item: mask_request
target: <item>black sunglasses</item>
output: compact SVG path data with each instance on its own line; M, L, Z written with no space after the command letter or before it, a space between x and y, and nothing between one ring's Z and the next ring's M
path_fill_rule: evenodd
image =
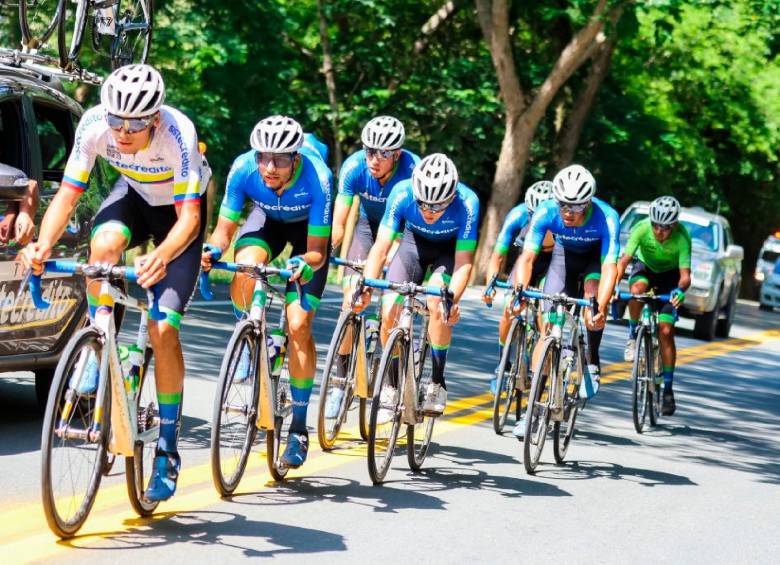
M381 160L386 160L390 158L394 155L395 151L393 150L388 150L371 148L364 146L364 150L366 154L367 158L377 157Z
M443 202L437 203L430 203L424 202L420 200L416 200L417 205L424 211L439 212L444 210L450 205L450 201Z
M258 152L256 155L256 162L267 168L272 162L276 168L287 168L291 166L298 152L288 153L264 153Z
M106 114L106 118L108 125L112 130L117 131L125 130L129 134L137 133L150 127L155 119L155 115L138 118L126 118L110 114Z

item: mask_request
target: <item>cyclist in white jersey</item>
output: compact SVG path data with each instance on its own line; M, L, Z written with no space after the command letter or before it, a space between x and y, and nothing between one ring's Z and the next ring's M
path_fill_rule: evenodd
M116 70L105 81L101 90L101 103L84 114L77 129L74 146L66 167L62 184L43 218L38 239L23 250L19 257L25 266L39 273L65 228L82 193L87 189L89 176L99 155L120 173L119 179L96 215L91 239L90 262L118 263L124 250L152 239L156 245L154 250L136 260L138 283L145 288L155 287L164 320L149 323L149 334L155 357L155 376L160 415L160 432L153 474L145 494L147 501L165 500L175 493L180 464L177 447L184 373L184 363L179 335L180 321L194 289L198 274L205 219L205 198L200 198L207 184L210 171L199 153L197 136L192 122L179 111L163 104L165 90L161 75L149 65L129 65ZM93 394L97 385L98 367L93 359L85 378L78 384L79 394ZM94 316L97 297L89 292L90 316Z

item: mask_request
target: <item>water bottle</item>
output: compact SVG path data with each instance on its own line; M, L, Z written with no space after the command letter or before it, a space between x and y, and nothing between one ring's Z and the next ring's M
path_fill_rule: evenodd
M143 351L134 344L127 346L120 345L118 350L126 392L133 394L137 391L140 380L140 373L144 358Z
M371 314L366 316L365 320L366 334L366 351L369 355L375 351L377 343L379 330L379 320L377 314Z
M272 329L267 336L267 346L272 376L279 376L283 367L286 353L286 335L282 329Z
M97 30L99 34L108 35L116 35L116 15L117 3L109 5L105 5L97 9L95 14Z

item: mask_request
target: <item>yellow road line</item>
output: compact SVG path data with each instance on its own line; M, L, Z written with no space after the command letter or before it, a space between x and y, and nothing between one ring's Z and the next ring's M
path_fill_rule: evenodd
M193 512L220 503L211 484L210 464L206 463L189 469L182 473L178 494L170 502L163 504L157 515L147 519L137 518L130 511L123 483L101 490L92 513L78 537L70 542L56 542L46 526L39 503L30 504L0 513L3 526L4 540L0 545L4 554L23 561L34 560L49 556L72 546L93 545L101 539L140 529L148 529L152 523L178 513ZM447 414L458 414L439 421L434 428L434 438L466 426L474 425L492 418L492 408L484 405L493 400L489 392L449 402ZM742 338L738 338L712 344L703 344L680 350L677 366L759 345L780 338L780 330L770 330ZM352 461L352 457L319 457L318 450L313 444L312 451L313 456L301 471L291 471L290 478L310 476ZM271 480L263 458L254 453L243 482L244 488L258 484L260 490ZM631 377L630 364L621 362L604 367L610 374L604 381L610 382ZM365 452L365 444L361 442L332 452L343 455ZM256 466L259 462L263 470L257 482ZM127 512L115 512L119 507L126 508Z

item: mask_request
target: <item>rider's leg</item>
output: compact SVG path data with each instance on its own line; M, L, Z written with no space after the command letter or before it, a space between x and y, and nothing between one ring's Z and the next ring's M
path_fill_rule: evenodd
M589 364L600 368L600 357L599 353L600 345L603 334L603 329L599 330L587 330L588 334L588 344L589 348L588 355ZM585 276L584 285L584 298L589 299L593 296L597 296L600 277L600 274L590 273ZM586 311L586 316L590 316L590 312Z
M250 309L255 284L255 280L249 275L241 273L235 273L230 289L231 300L236 317L239 319ZM270 248L266 245L251 245L239 246L240 240L237 243L235 253L235 262L240 263L254 264L259 263L267 263L270 258Z
M629 339L635 339L637 334L640 315L641 315L642 303L635 300L631 300L628 305L629 315ZM639 277L630 279L630 292L633 294L643 294L647 292L649 283L648 279L644 277Z
M316 347L311 328L315 311L306 312L296 300L286 306L289 334L289 362L291 391L293 402L293 416L289 431L299 433L307 433L306 418L308 405L313 385L316 368Z

